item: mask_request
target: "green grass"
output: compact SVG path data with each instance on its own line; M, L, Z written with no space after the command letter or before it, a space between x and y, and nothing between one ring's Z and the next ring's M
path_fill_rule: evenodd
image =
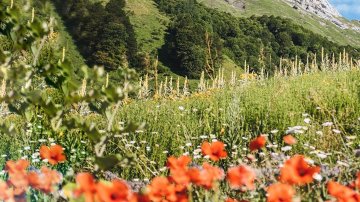
M127 2L127 8L131 13L130 18L131 22L134 26L137 37L138 43L142 51L148 53L156 50L161 47L164 43L164 39L166 27L169 22L169 18L161 13L159 11L156 6L154 2L149 0L132 0Z
M205 140L211 140L210 136L226 142L229 149L235 144L238 148L239 155L228 160L232 163L245 154L242 148L247 148L250 139L262 133L269 133L273 130L278 129L279 133L268 136L271 142L282 145L282 137L289 126L308 126L308 131L296 137L301 141L289 154L301 153L310 156L315 156L302 145L306 143L317 147L316 149L327 152L343 152L342 155L331 157L323 162L334 162L343 155L352 155L354 147L345 145L345 137L355 135L354 145L360 144L360 137L356 136L360 131L360 110L360 83L359 79L360 71L351 72L329 73L319 73L290 78L279 78L251 83L233 88L229 88L208 93L196 95L182 100L135 101L123 107L119 113L117 121L127 121L142 122L146 123L146 131L128 135L125 141L136 141L135 145L140 147L130 151L138 155L145 155L149 161L155 161L155 167L162 167L165 163L167 156L172 155L179 155L185 152L193 152L202 141L201 136L206 135ZM152 174L148 172L140 172L138 168L122 169L121 176L129 178L144 175L148 177ZM333 129L338 129L342 131L342 135L336 135L328 128L321 125L329 121L334 123ZM304 123L303 113L308 113L312 124ZM315 131L322 131L325 135L317 135ZM221 128L225 128L225 134L220 134ZM191 142L192 146L186 148L185 144ZM152 149L146 151L146 146ZM147 143L139 143L144 140ZM123 144L116 141L118 145ZM182 106L186 110L181 110Z
M273 15L287 18L291 19L295 22L314 32L322 35L327 37L331 40L340 44L345 45L350 45L360 47L360 33L353 30L342 30L332 23L328 21L311 14L305 14L298 11L294 9L287 4L280 0L246 0L246 10L239 10L228 4L222 0L199 0L199 1L210 7L218 9L218 10L227 12L240 17L248 17L254 15L260 16L263 15ZM340 20L347 23L351 23L351 22L343 18L340 19Z
M241 75L239 74L244 73L244 70L240 67L232 60L226 55L223 55L223 59L222 68L224 68L224 74L225 80L230 80L232 72L233 72L237 75Z

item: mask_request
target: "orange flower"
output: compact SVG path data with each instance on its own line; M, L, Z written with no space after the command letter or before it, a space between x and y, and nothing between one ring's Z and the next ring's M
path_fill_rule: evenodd
M251 141L249 146L251 151L259 150L260 149L265 146L266 142L266 137L261 135L260 136Z
M141 194L135 193L135 196L133 201L131 202L151 202L148 196L147 195L143 195Z
M85 201L88 202L92 202L94 201L94 197L96 193L96 185L95 181L93 177L90 173L78 173L76 177L76 182L78 187L74 192L75 197L79 197L80 195L84 195Z
M108 184L103 182L98 183L97 188L97 195L99 198L101 202L129 202L133 200L135 196L130 189L126 183L120 180L113 180L112 183Z
M267 191L267 202L291 202L293 197L295 194L295 192L291 185L284 184L280 183L276 183L269 186L266 191Z
M15 202L14 197L14 193L13 189L9 188L6 182L0 181L0 200L8 202Z
M297 143L297 139L292 136L293 135L287 135L283 137L284 142L289 145L292 145Z
M240 200L240 201L236 199L228 198L224 201L227 202L249 202L246 200Z
M173 157L169 157L168 160L167 165L170 169L170 173L172 180L174 180L175 183L180 184L186 186L190 181L190 177L189 177L187 172L188 170L188 165L191 161L191 158L187 156L182 156L178 158Z
M209 156L211 160L216 161L227 157L227 152L223 149L225 149L224 143L220 142L221 141L217 141L212 143L206 142L204 142L201 147L202 153L205 155Z
M191 158L187 156L182 156L178 158L174 157L169 157L168 160L167 165L170 169L170 170L187 169L188 164L191 162Z
M9 173L9 182L14 188L14 194L18 196L24 193L28 187L29 183L27 179L27 172L26 170L29 165L29 162L25 160L20 160L16 162L12 161L7 161L6 165L6 169Z
M280 173L280 181L283 182L291 184L302 185L313 182L313 175L320 172L320 167L312 167L305 161L304 156L300 155L296 155L291 158L285 162L284 166L281 168Z
M53 192L53 187L61 182L61 178L60 174L56 171L50 169L44 166L43 166L40 173L33 172L29 172L27 177L30 185L31 186L35 189L39 190L45 193L49 193Z
M179 185L187 186L190 182L190 176L188 175L188 171L182 170L174 170L169 172L171 173L170 179L175 183Z
M195 185L200 186L201 186L207 189L211 189L216 181L222 179L224 175L224 173L220 168L209 165L211 164L205 163L204 162L202 169L193 168L189 169L189 173L188 171L191 180Z
M253 189L255 188L254 183L256 176L255 172L249 167L244 165L239 166L235 167L229 169L227 175L227 179L232 189L240 189L244 187L244 186L248 188L249 189Z
M20 159L22 160L19 160L15 162L11 160L6 162L6 169L10 174L17 173L17 174L19 173L26 174L26 170L29 165L29 162L26 160Z
M40 155L42 159L47 159L48 161L51 165L55 165L66 160L66 158L63 152L63 147L62 147L59 145L54 145L49 147L45 146L41 146L40 151Z
M150 185L149 184L147 188L148 192L148 196L151 202L178 202L176 192L175 185L170 183L170 181L165 177L155 177L152 181Z
M359 202L360 200L360 195L356 192L348 187L342 185L336 182L332 181L329 181L327 185L328 193L332 196L336 198L338 202Z

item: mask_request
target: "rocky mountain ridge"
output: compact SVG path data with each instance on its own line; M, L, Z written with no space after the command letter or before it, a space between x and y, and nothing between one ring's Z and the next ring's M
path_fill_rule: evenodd
M305 13L309 13L317 16L321 18L329 21L336 25L338 27L342 29L351 29L360 32L360 27L353 24L344 20L342 16L336 9L329 1L330 0L281 0L286 3L294 9L298 10L300 12ZM223 0L234 7L238 9L246 9L246 0Z
M341 17L341 15L336 9L336 8L331 5L328 0L284 0L291 5L296 9L299 8L307 11L308 12L312 13L324 18L335 17Z
M322 18L330 21L342 29L348 29L351 27L346 23L345 23L338 18L342 17L340 13L330 4L328 0L285 0L286 4L287 3L295 9L297 9L311 13L316 15Z

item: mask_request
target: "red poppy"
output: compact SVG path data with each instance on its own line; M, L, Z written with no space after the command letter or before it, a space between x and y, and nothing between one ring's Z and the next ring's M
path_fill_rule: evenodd
M240 200L240 201L236 199L228 198L224 201L227 202L250 202L246 200Z
M320 171L320 167L313 167L308 164L305 160L304 156L300 155L296 155L291 158L285 162L284 166L281 168L280 173L280 181L283 182L291 184L302 185L307 184L312 182L314 174L319 173Z
M49 193L53 192L54 189L53 189L55 185L59 184L61 182L61 178L60 174L56 171L50 169L44 166L43 166L40 173L34 172L29 172L27 177L30 185L33 188L41 191L45 193Z
M10 174L15 173L19 173L26 174L26 170L29 165L29 162L26 160L21 159L21 160L16 161L16 162L11 160L6 162L6 169Z
M213 188L214 183L219 180L223 179L224 175L224 172L220 168L209 165L211 164L205 163L204 163L202 167L202 169L194 168L189 169L189 175L192 182L193 183L198 186L205 187L203 188L209 189Z
M225 151L225 147L224 143L220 142L221 141L217 141L212 143L206 142L204 142L201 147L202 153L207 156L209 156L211 160L216 161L220 161L218 160L223 159L227 157L227 152Z
M0 181L0 200L8 202L15 202L14 197L14 192L12 188L9 188L6 182Z
M85 199L86 202L93 202L97 189L95 181L93 177L90 173L78 173L76 177L77 189L75 189L74 193L75 197L80 197L78 196L83 195Z
M172 180L174 180L175 183L182 185L187 186L190 181L190 177L188 175L188 165L191 161L191 158L187 156L182 156L178 158L173 157L169 157L168 160L167 165L170 169L170 173Z
M356 192L348 187L342 185L336 182L332 181L329 181L327 185L328 193L332 196L337 199L338 202L359 202L360 200L360 195Z
M59 145L54 145L49 147L45 146L41 146L40 151L40 155L42 159L47 159L48 161L51 165L55 165L66 160L66 156L65 158L63 147Z
M277 183L269 186L266 191L267 191L267 202L291 202L293 197L295 194L293 187L287 184Z
M170 184L174 184L175 186L175 191L177 199L177 202L188 202L188 198L187 193L188 188L187 184L180 184L175 181L173 181L175 180L171 177L166 178L168 179Z
M245 187L249 189L253 189L255 188L254 183L256 176L255 172L249 167L244 165L239 166L235 167L229 169L227 175L227 179L232 189L241 189Z
M128 185L124 182L120 180L113 180L112 183L108 184L104 182L102 182L98 183L97 188L97 197L98 195L100 201L103 202L128 202L133 201L135 196L130 189Z
M152 181L150 185L147 186L148 196L151 202L177 202L177 198L175 185L171 183L170 182L166 177L155 177Z
M169 180L171 180L178 185L187 186L189 185L187 184L189 184L191 180L187 170L186 171L184 170L173 170L169 173L171 173L171 177L170 175Z
M14 194L18 196L23 194L26 190L28 187L29 183L27 179L27 172L26 170L29 165L29 162L26 160L20 160L16 162L12 161L7 161L6 165L6 169L9 173L9 183L13 186L14 190Z
M134 196L135 196L133 201L131 202L151 202L148 196L146 195L135 193L134 192Z
M291 135L287 135L283 137L283 140L286 144L291 145L296 144L297 143L297 139L295 138Z
M260 136L251 141L249 146L251 151L259 150L260 149L265 146L266 142L266 137L261 135Z
M167 162L167 166L171 169L169 170L187 169L188 165L191 161L191 158L188 156L182 156L178 158L174 157L169 157Z

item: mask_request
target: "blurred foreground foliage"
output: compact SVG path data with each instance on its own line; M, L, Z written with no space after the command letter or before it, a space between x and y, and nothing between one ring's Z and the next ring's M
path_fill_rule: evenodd
M86 142L90 140L86 145L86 152L94 153L83 161L72 164L70 160L67 166L77 169L89 169L94 170L109 169L132 157L111 153L106 150L107 141L114 135L134 131L140 127L130 123L121 126L114 122L115 115L125 100L134 89L131 83L137 75L133 70L125 69L118 69L120 79L115 86L107 81L103 67L89 68L85 66L80 68L72 66L64 52L51 45L53 33L54 18L49 17L40 19L35 16L29 2L21 6L0 2L0 39L2 43L0 53L0 75L1 87L0 101L1 105L0 116L0 135L2 140L1 152L7 154L8 159L18 158L16 150L21 146L40 139L52 138L69 149L79 147L80 142ZM37 1L38 8L47 8L48 1ZM24 13L32 13L31 18L24 18Z

